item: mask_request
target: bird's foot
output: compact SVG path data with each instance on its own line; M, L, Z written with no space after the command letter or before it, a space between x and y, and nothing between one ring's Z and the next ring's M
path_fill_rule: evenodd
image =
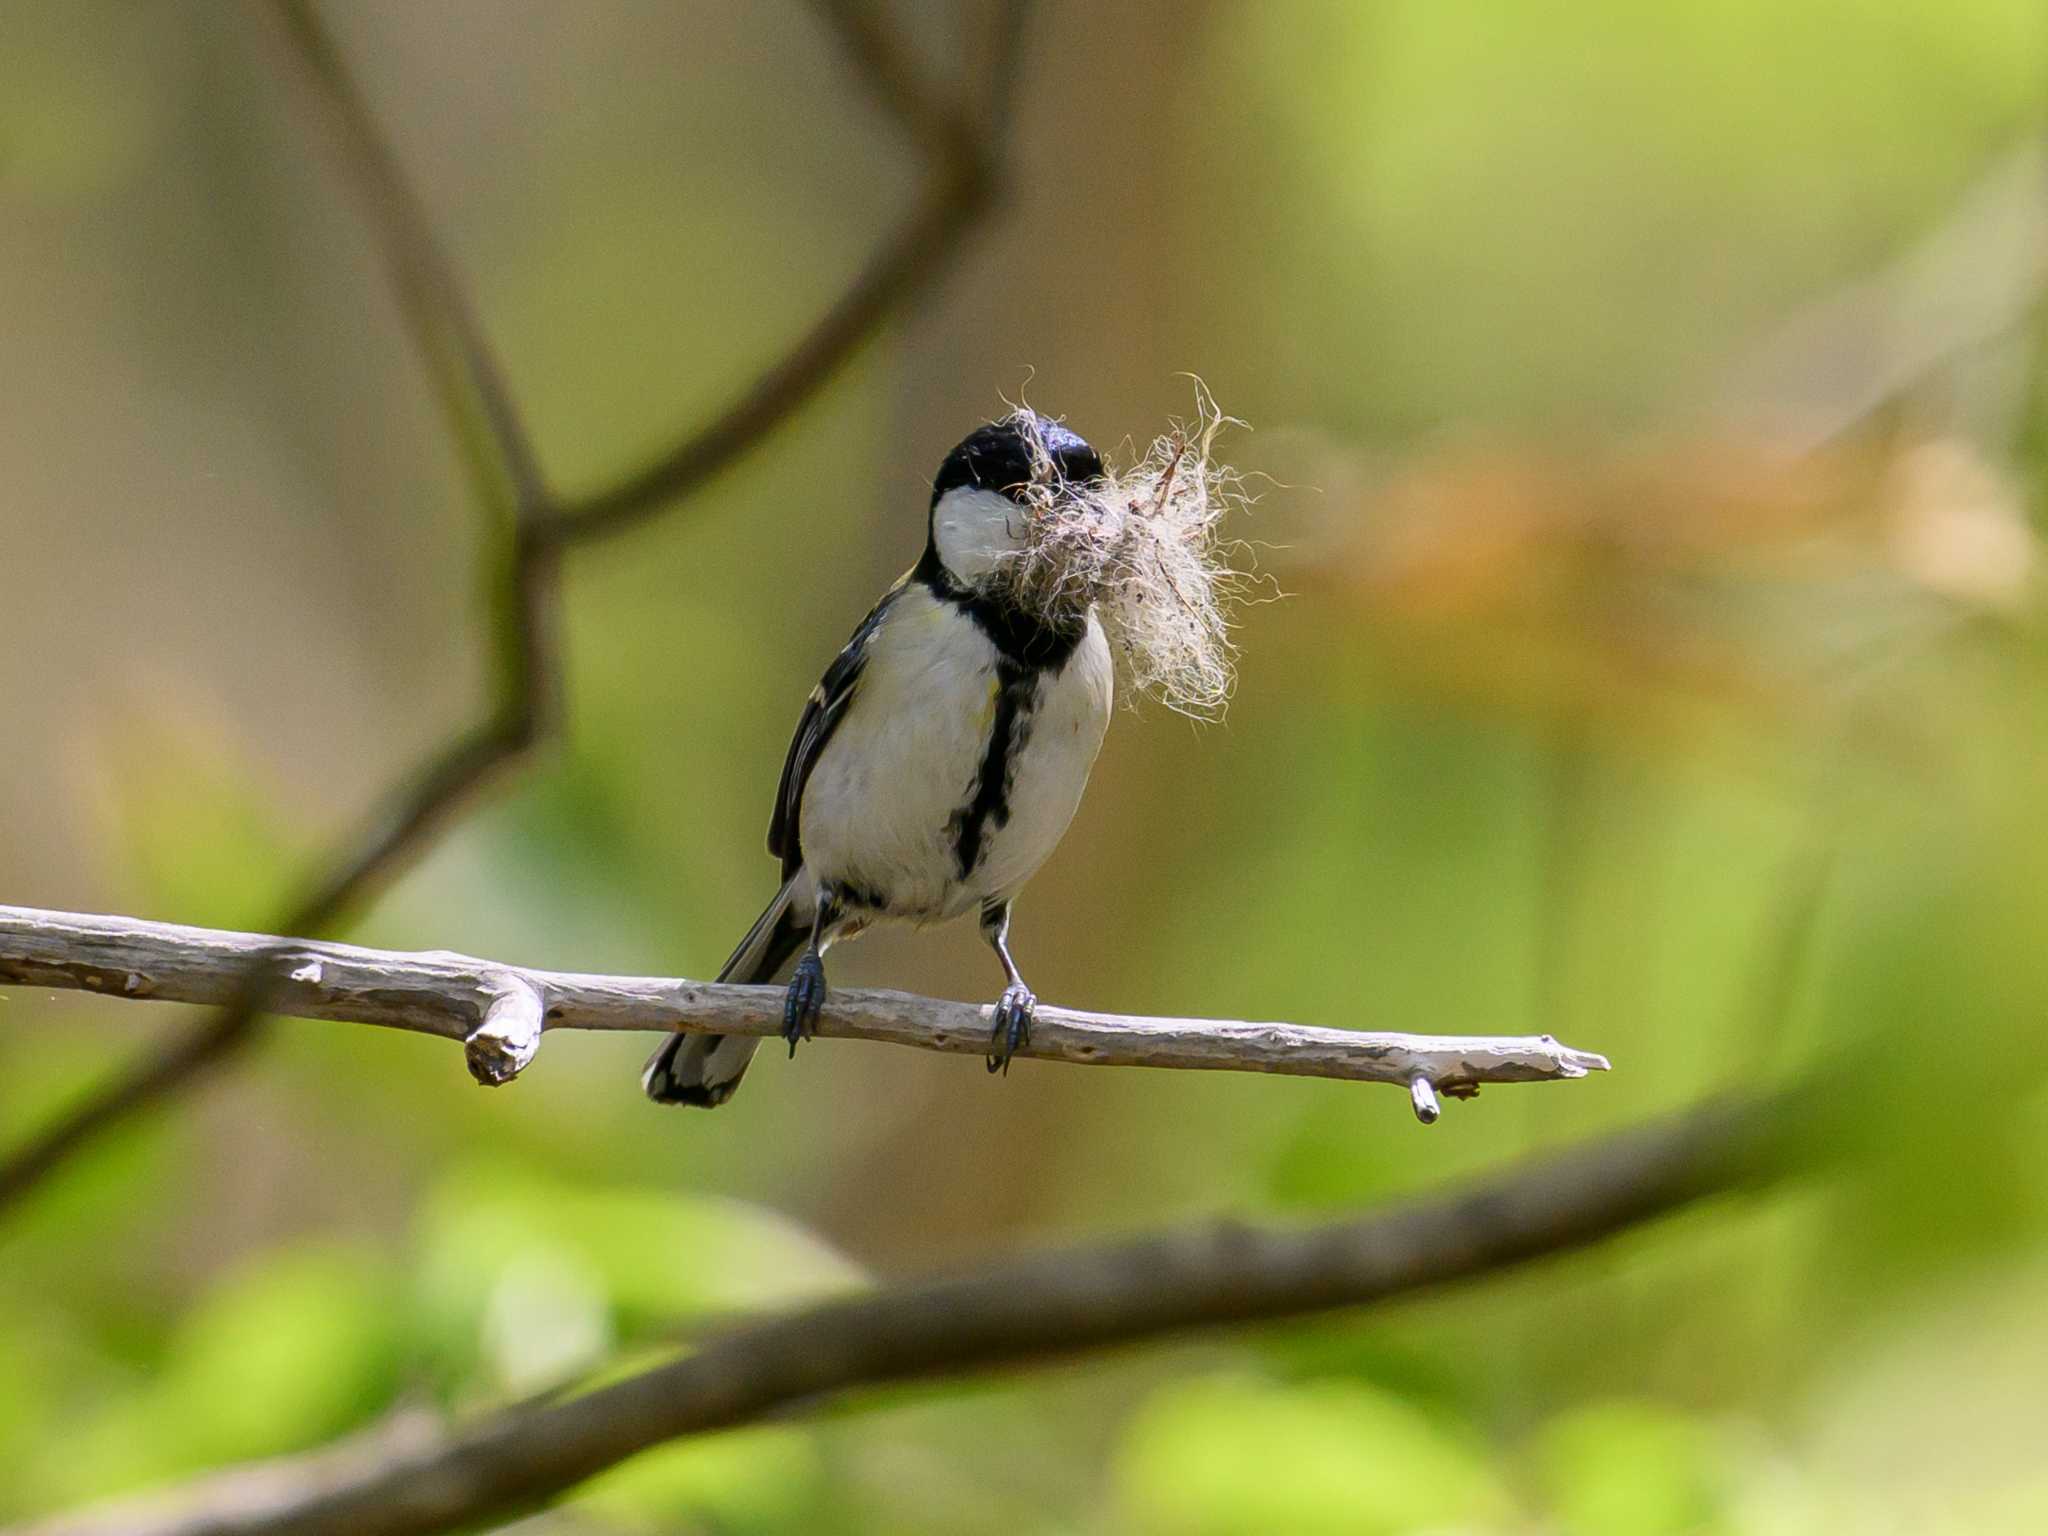
M989 1072L1006 1074L1011 1058L1027 1043L1037 1004L1034 994L1020 981L1007 987L995 1008L986 1065Z
M782 1033L792 1058L800 1041L815 1035L817 1022L827 991L822 959L816 951L809 951L799 961L786 990Z

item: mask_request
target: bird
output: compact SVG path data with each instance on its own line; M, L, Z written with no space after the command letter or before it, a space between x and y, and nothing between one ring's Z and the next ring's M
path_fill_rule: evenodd
M1038 1004L1009 949L1012 902L1058 845L1078 807L1112 713L1114 667L1103 626L1086 594L1028 603L1004 579L1005 557L1026 547L1035 518L1103 483L1103 462L1089 443L1062 423L1026 409L976 428L946 455L933 479L922 554L861 621L807 700L790 744L773 805L767 849L781 861L782 884L718 975L721 982L765 984L787 976L781 1032L791 1052L814 1031L827 995L823 958L832 945L879 923L933 924L973 913L1007 980L994 1011L986 1062L1001 1072L1027 1041ZM665 1040L646 1064L641 1085L657 1103L715 1107L732 1097L760 1041L755 1037L681 1031Z

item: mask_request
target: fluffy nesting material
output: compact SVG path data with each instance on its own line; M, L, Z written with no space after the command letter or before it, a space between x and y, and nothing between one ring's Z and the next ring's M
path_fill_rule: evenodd
M1240 424L1220 414L1205 391L1199 391L1194 422L1176 422L1127 470L1107 465L1103 479L1086 485L1063 482L1041 444L1039 468L1026 497L1032 513L1026 547L1003 558L993 577L1014 600L1056 622L1094 606L1133 686L1178 712L1198 718L1221 718L1233 688L1235 649L1230 638L1231 610L1248 596L1254 578L1230 563L1246 546L1220 535L1225 516L1250 504L1239 475L1211 455L1222 428ZM1036 417L1025 411L1015 418L1036 441Z

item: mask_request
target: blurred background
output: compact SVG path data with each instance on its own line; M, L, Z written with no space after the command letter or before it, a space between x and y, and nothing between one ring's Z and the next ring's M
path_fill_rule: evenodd
M2048 697L2037 566L2048 465L2048 21L2038 0L1581 0L1576 5L1047 3L1034 15L1011 198L943 288L712 491L567 566L565 733L348 935L573 969L711 975L774 886L762 840L787 734L816 673L922 540L925 485L947 446L1020 392L1106 447L1192 409L1191 370L1255 429L1223 452L1269 480L1242 534L1286 598L1245 612L1239 695L1221 727L1143 706L1119 715L1074 831L1018 907L1017 953L1041 996L1078 1007L1471 1032L1553 1032L1616 1063L1586 1083L1492 1089L1423 1131L1395 1091L1311 1081L979 1063L847 1043L762 1060L718 1115L657 1112L635 1087L646 1038L563 1035L513 1089L479 1093L445 1041L296 1021L175 1108L95 1146L0 1227L0 1515L18 1517L330 1438L411 1404L473 1410L660 1349L693 1321L990 1253L1220 1214L1292 1219L1345 1211L1738 1088L1816 1072L1809 1100L1862 1149L1840 1177L1697 1210L1598 1250L1415 1304L887 1400L650 1453L523 1529L597 1532L2008 1533L2048 1529L2048 1103L2042 1081ZM225 1L8 0L0 14L1 900L260 927L295 876L485 699L477 515L360 215L265 18ZM918 164L801 4L354 0L325 10L465 274L562 487L597 487L706 417L837 293L916 191ZM0 992L0 1129L18 1138L183 1020L169 1008ZM1000 979L970 925L839 950L833 980L990 1000ZM892 6L936 69L974 51L979 12Z

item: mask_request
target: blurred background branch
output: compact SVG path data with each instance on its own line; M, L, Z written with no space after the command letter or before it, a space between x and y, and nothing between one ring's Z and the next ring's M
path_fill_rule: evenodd
M1722 385L1721 411L1751 432L1766 432L1787 459L1853 433L1873 429L1968 430L1990 441L2012 433L2020 392L1986 382L2005 366L1997 360L2016 337L2024 349L2028 327L2048 296L2048 136L2031 133L2006 150L1968 185L1938 223L1878 268L1832 289L1790 315L1736 364Z
M243 987L253 967L269 968L265 1005L282 1014L383 1025L465 1041L472 1074L490 1086L508 1081L531 1060L541 1028L696 1030L767 1037L780 1034L783 1002L781 989L667 979L558 974L441 952L401 953L105 917L0 906L0 984L67 987L136 1000L214 1003ZM1568 1079L1608 1069L1606 1058L1560 1045L1553 1038L1432 1035L1204 1019L1133 1018L1046 1007L1020 1056L1090 1065L1250 1071L1414 1086L1417 1113L1428 1123L1436 1118L1435 1092L1470 1094L1483 1084ZM953 1053L985 1054L992 1009L907 995L834 989L818 1025L819 1036L888 1042Z
M928 83L906 45L863 0L812 0L893 120L914 140L928 168L921 198L868 267L823 316L715 420L642 469L559 508L539 523L538 538L549 544L571 543L618 532L694 489L751 449L776 425L815 395L839 368L882 324L929 289L956 259L967 236L988 213L1001 190L1003 137L1022 68L1021 47L1030 0L996 0L989 64L959 96L984 108L979 116Z
M973 90L993 108L981 121L956 112L922 81L890 33L850 0L819 0L819 8L854 63L933 166L929 191L868 269L814 327L708 426L693 430L655 464L577 502L562 501L550 490L509 386L458 272L439 247L427 209L409 183L311 0L271 0L345 168L357 183L415 341L436 381L449 430L465 451L474 499L493 527L486 549L497 698L483 722L462 731L392 794L273 926L281 933L317 934L355 914L401 871L505 769L552 729L560 688L550 632L561 548L614 534L686 496L757 444L816 393L865 340L945 270L995 197L1004 107L1018 72L1024 0L1001 0L992 73ZM184 1089L251 1040L266 1001L254 964L246 981L212 1018L126 1068L0 1160L0 1212L16 1203L96 1135Z
M330 1451L237 1470L141 1501L19 1528L22 1536L429 1536L528 1508L666 1440L739 1426L790 1410L814 1411L860 1389L1046 1363L1199 1329L1300 1317L1400 1298L1595 1243L1701 1199L1810 1168L1811 1146L1788 1136L1790 1099L1767 1096L1712 1101L1670 1121L1603 1138L1453 1191L1348 1220L1290 1229L1226 1223L1018 1258L711 1332L684 1357L553 1403L506 1412L446 1435L414 1422Z

